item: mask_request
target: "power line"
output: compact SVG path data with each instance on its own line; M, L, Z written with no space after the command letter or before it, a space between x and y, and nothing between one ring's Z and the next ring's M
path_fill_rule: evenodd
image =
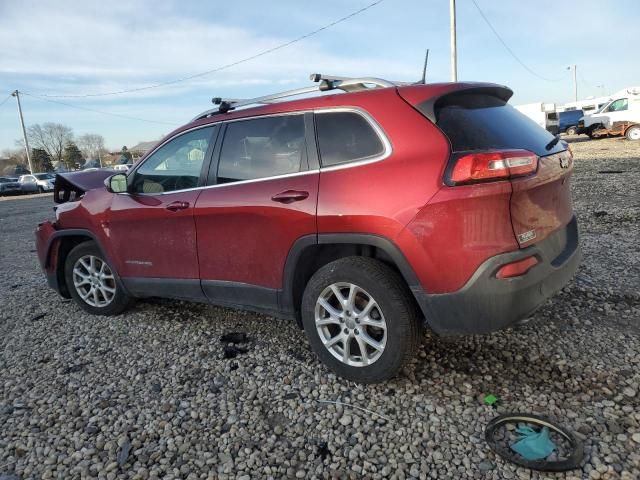
M0 106L1 106L5 103L10 99L12 95L10 93L1 103L0 101Z
M110 92L67 95L41 94L40 97L64 98L74 98L97 97L123 94L142 91L167 86L201 77L227 69L242 64L285 48L315 35L352 18L372 8L386 0L377 0L349 14L319 28L289 41L242 59L202 72L185 77L141 87Z
M166 125L174 126L174 127L179 125L177 124L155 120L141 118L109 112L79 106L70 104L55 100L48 99L41 96L24 92L19 92L25 95L44 101L57 104L62 105L69 107L105 115L113 116L126 119Z
M551 82L559 82L564 80L562 79L551 79L540 75L523 62L507 44L494 27L484 13L480 7L476 0L471 0L477 9L479 13L483 19L487 24L493 32L497 38L516 61L531 74L540 79Z

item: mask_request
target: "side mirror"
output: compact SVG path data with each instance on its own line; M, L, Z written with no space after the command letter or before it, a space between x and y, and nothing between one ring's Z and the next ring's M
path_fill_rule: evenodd
M122 193L127 192L128 188L127 180L127 176L124 174L116 174L108 178L105 183L108 190L113 193Z

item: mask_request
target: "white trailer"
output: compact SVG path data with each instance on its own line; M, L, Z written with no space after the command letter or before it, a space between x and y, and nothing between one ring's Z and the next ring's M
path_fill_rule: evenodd
M555 135L559 133L559 125L558 114L556 111L556 105L552 103L535 102L535 103L520 105L516 105L515 108L538 124L541 127Z

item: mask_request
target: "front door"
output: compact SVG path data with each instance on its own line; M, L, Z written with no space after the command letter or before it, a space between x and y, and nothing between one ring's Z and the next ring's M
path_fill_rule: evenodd
M123 279L129 278L129 284L134 285L137 294L144 294L138 289L153 288L153 282L148 279L159 279L155 283L159 293L170 283L161 281L172 279L195 280L186 283L199 290L199 276L194 215L194 209L204 177L203 172L212 148L216 127L209 126L181 134L167 142L145 159L143 163L128 175L128 192L114 195L108 222L108 232L118 264L117 269ZM168 295L182 297L191 295Z
M604 109L603 113L606 118L605 127L608 128L612 128L614 123L622 121L629 120L628 111L628 98L622 98L614 101L607 107Z
M210 175L211 186L204 188L196 204L195 215L200 273L204 292L213 303L251 307L264 311L277 310L279 294L282 288L284 267L288 253L297 239L316 234L316 207L319 175L316 165L309 166L308 158L317 161L317 155L307 153L305 114L290 114L230 122L226 127L221 145L216 151ZM308 113L307 126L311 119Z

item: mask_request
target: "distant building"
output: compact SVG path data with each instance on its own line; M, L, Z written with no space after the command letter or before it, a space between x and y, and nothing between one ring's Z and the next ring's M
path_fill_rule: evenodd
M134 146L128 149L133 155L134 162L143 156L149 151L155 147L158 143L158 141L148 141L146 142L141 142Z

